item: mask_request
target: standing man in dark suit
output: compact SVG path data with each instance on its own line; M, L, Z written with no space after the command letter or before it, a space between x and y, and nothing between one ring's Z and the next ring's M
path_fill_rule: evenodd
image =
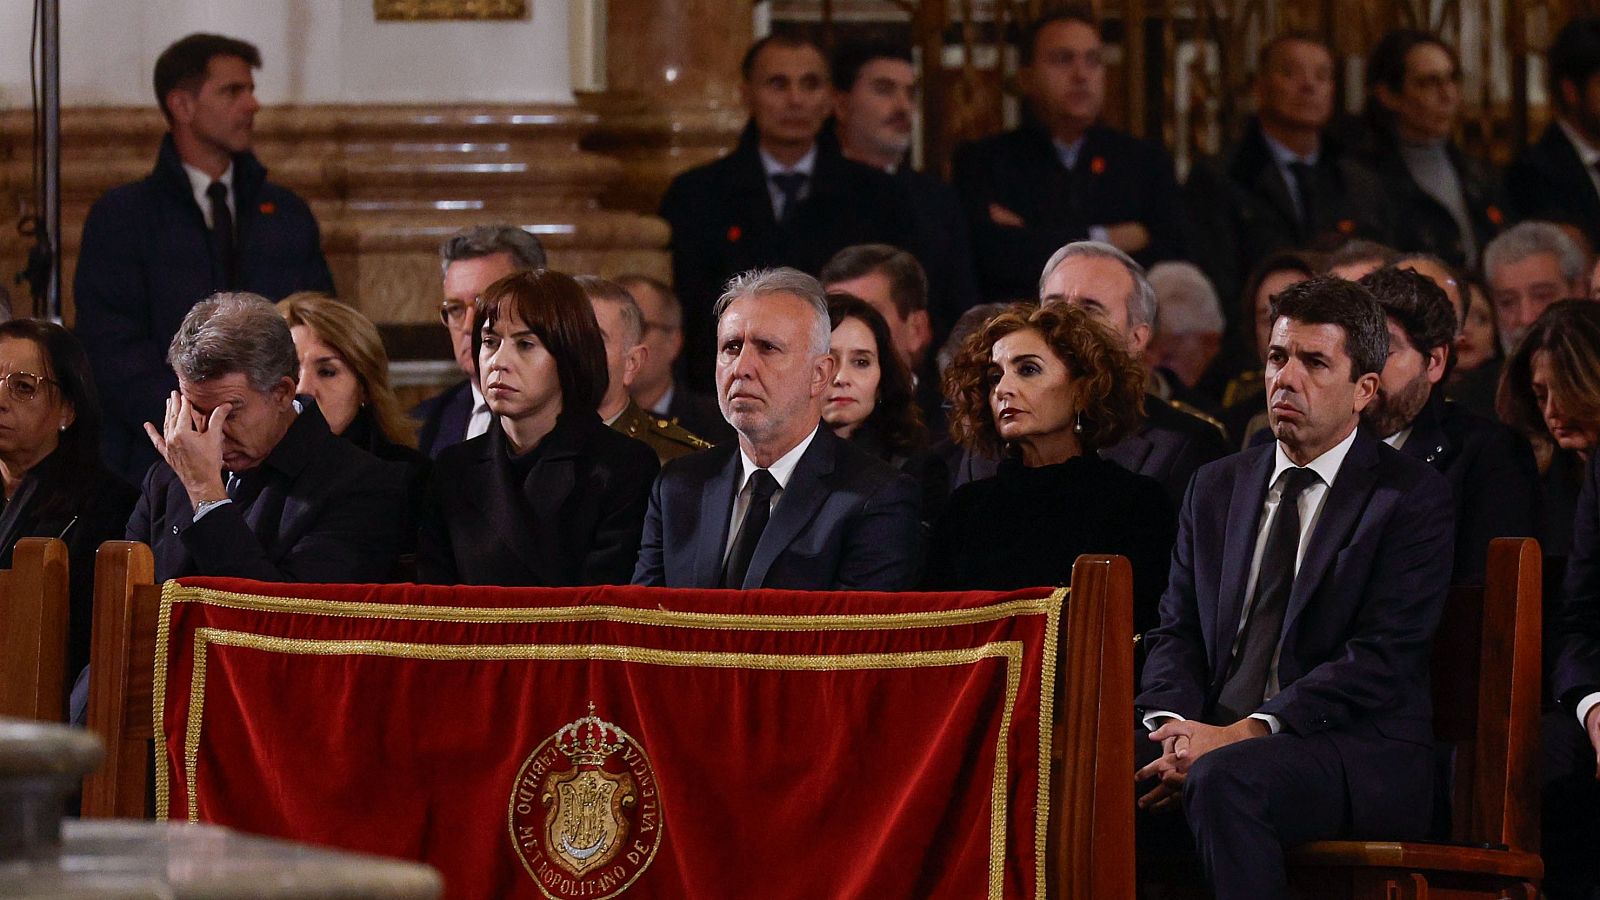
M536 236L511 224L472 226L454 234L441 245L439 252L443 283L443 299L438 313L449 334L454 360L467 379L413 408L410 415L421 422L418 447L431 458L436 458L443 449L487 432L493 418L476 379L473 321L478 299L487 287L508 274L545 268L546 255Z
M648 350L629 389L630 396L645 411L661 419L680 424L689 431L715 444L733 440L733 432L723 418L714 395L689 389L678 375L678 364L684 345L683 310L674 291L659 279L644 274L626 274L615 279L634 298L643 316L643 342Z
M1549 94L1557 110L1556 118L1547 126L1538 143L1526 149L1507 173L1507 189L1517 216L1572 225L1585 234L1591 247L1600 247L1600 139L1600 16L1580 16L1569 21L1558 33L1546 56L1549 73Z
M833 102L827 62L820 48L804 39L774 34L755 43L743 59L741 96L751 118L735 150L727 157L678 175L664 196L659 214L672 226L673 283L685 310L685 376L691 388L711 388L715 337L710 311L731 275L758 267L789 266L813 274L839 249L852 244L881 242L916 250L914 217L903 190L887 173L844 158L831 143L817 140Z
M1219 900L1288 896L1284 849L1307 841L1345 836L1400 840L1424 835L1431 815L1432 739L1429 679L1430 644L1448 591L1453 537L1450 485L1427 464L1392 450L1356 426L1375 395L1389 342L1382 310L1364 288L1350 282L1321 277L1292 287L1275 298L1266 373L1269 415L1276 440L1201 469L1185 499L1168 589L1161 602L1161 624L1147 635L1148 654L1137 703L1154 759L1136 777L1160 779L1138 802L1150 810L1182 806L1208 879Z
M724 414L739 435L737 446L726 445L667 462L652 491L634 583L648 586L762 589L904 591L916 582L920 546L920 489L914 481L820 426L822 405L835 371L829 351L831 328L821 284L792 268L747 273L734 280L715 306L718 346L716 381Z
M1544 804L1543 851L1547 867L1544 888L1551 900L1588 900L1600 886L1600 860L1594 851L1600 836L1600 454L1591 454L1573 525L1573 534L1556 632L1552 637L1555 662L1550 685L1561 708L1546 714L1543 726L1545 773L1543 781Z
M154 170L142 180L112 189L95 203L86 217L74 285L77 330L104 391L105 428L102 438L107 465L135 484L156 458L143 434L143 423L160 419L163 402L175 385L163 356L181 320L194 304L217 291L247 290L276 300L301 289L334 292L332 277L321 250L318 226L306 202L290 191L266 180L267 171L251 152L254 116L259 109L251 70L261 66L258 48L244 41L213 34L191 34L168 47L157 60L154 77L156 99L168 123Z
M1456 526L1453 583L1481 583L1485 573L1488 544L1493 538L1536 534L1536 504L1541 488L1533 452L1525 439L1504 424L1478 415L1445 398L1442 383L1449 371L1458 321L1443 290L1429 276L1391 265L1360 279L1385 311L1390 351L1381 373L1377 395L1362 413L1363 424L1378 438L1408 456L1426 462L1449 479L1455 500Z
M833 63L835 135L844 157L889 173L906 191L929 284L927 308L942 335L978 298L969 234L958 194L942 180L915 170L906 157L911 146L914 113L918 88L911 56L906 48L882 43L853 43L837 49Z
M198 303L182 321L168 355L180 389L168 398L161 428L146 424L147 437L163 460L151 467L127 530L127 539L151 545L158 582L190 574L289 582L378 582L393 574L408 517L404 468L380 461L331 432L310 397L295 398L299 363L288 325L270 303L255 294L222 294Z
M1011 301L1034 296L1031 274L1062 244L1089 239L1111 244L1146 265L1181 256L1182 246L1177 187L1170 159L1160 147L1098 124L1105 100L1105 66L1099 24L1076 12L1059 10L1031 23L1020 44L1022 70L1018 73L1032 116L1018 129L963 146L953 160L953 181L962 198L973 235L980 287L986 300Z
M1192 171L1184 188L1193 229L1188 248L1225 297L1239 297L1247 274L1271 253L1292 248L1330 249L1354 237L1387 243L1393 241L1393 231L1378 175L1356 160L1327 129L1334 112L1334 56L1318 37L1293 31L1270 40L1260 51L1254 85L1257 110L1239 143L1216 160L1204 162Z

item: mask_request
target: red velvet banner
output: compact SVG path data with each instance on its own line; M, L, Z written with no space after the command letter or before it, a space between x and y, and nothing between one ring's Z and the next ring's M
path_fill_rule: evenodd
M156 664L157 788L160 817L218 823L251 832L424 861L441 869L451 898L818 898L1043 898L1053 684L1062 593L904 594L692 591L632 588L542 589L267 584L192 578L164 588Z

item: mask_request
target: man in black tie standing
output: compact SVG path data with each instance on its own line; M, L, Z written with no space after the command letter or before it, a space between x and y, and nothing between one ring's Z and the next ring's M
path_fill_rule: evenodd
M1265 373L1273 441L1200 468L1185 499L1160 626L1147 634L1148 655L1136 704L1148 739L1139 805L1153 812L1182 808L1206 874L1219 900L1288 896L1284 848L1309 841L1343 836L1399 840L1424 836L1432 807L1430 647L1450 582L1454 523L1450 483L1425 462L1401 454L1357 427L1362 410L1374 400L1390 340L1383 311L1364 287L1337 279L1318 277L1276 296Z
M321 249L317 224L307 204L292 192L266 180L266 170L251 152L254 116L261 106L255 97L252 70L262 65L258 49L245 41L213 34L191 34L168 47L155 63L155 95L169 126L152 173L143 179L111 190L94 204L86 220L74 285L77 330L104 390L105 422L103 445L108 465L136 484L156 457L143 432L143 422L161 420L164 400L177 385L163 355L186 312L200 300L218 291L247 290L275 300L299 290L333 291L332 277Z
M1584 233L1591 246L1600 246L1600 17L1590 15L1574 17L1559 31L1547 54L1548 91L1557 113L1536 144L1528 147L1506 173L1506 183L1517 217L1545 220L1572 226Z
M735 149L726 157L678 175L663 198L659 214L672 226L673 286L684 308L684 377L693 391L711 389L714 334L710 311L729 278L742 271L785 265L815 275L835 252L852 244L885 243L917 252L913 210L904 189L886 172L845 158L832 138L818 139L833 103L828 63L821 50L808 40L777 34L757 41L743 59L741 97L751 118Z
M833 380L835 363L829 352L831 329L822 287L814 278L790 268L746 273L733 280L716 305L717 339L716 383L722 412L739 440L667 462L653 488L633 583L651 586L750 589L905 591L916 582L920 539L920 489L913 480L820 426L823 400Z

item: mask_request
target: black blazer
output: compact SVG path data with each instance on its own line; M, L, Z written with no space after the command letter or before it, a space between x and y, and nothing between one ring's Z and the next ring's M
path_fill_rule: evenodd
M1349 782L1354 828L1387 820L1383 810L1397 803L1427 804L1428 786L1386 780L1381 763L1400 743L1426 755L1432 742L1429 670L1432 640L1450 584L1454 518L1449 483L1426 463L1409 458L1359 430L1327 495L1294 582L1284 622L1277 670L1282 689L1258 710L1277 717L1287 733L1326 735L1364 776ZM1209 722L1229 665L1275 453L1271 444L1250 449L1200 469L1182 507L1168 586L1160 604L1160 625L1146 636L1148 652L1136 705L1146 711L1162 710Z
M1101 457L1117 463L1130 471L1155 479L1167 490L1172 510L1179 507L1193 475L1203 465L1229 454L1232 448L1218 427L1153 396L1145 395L1146 422L1138 431L1114 445L1100 450Z
M517 478L503 430L496 422L486 434L447 449L437 460L427 494L418 551L418 580L429 583L523 586L567 586L627 583L638 557L640 533L651 486L660 465L650 446L609 429L594 413L563 413L556 426L532 452L538 456L524 476Z
M1506 173L1506 185L1509 198L1518 217L1522 219L1537 219L1568 223L1577 226L1587 236L1591 246L1600 246L1600 196L1576 149L1558 124L1552 121L1545 130L1539 141L1526 149Z
M962 199L972 237L980 288L987 301L1006 301L1037 298L1040 271L1053 253L1067 243L1089 238L1089 228L1137 220L1150 231L1150 246L1133 257L1144 265L1182 256L1182 230L1173 165L1162 148L1101 125L1088 129L1074 170L1065 169L1047 132L1032 124L959 147L953 160L953 182ZM996 203L1021 216L1025 227L998 226L990 216L989 204Z
M922 249L928 284L928 306L935 333L943 335L965 310L978 302L979 296L969 231L959 196L951 186L932 176L903 165L892 176L906 191L912 212L918 243Z
M392 574L405 537L407 495L404 468L375 458L330 431L312 399L301 396L302 411L261 465L244 476L245 485L234 502L215 507L197 522L185 489L165 461L152 465L125 534L128 539L151 544L157 581L191 575L234 577L273 582L381 582Z
M801 456L754 553L743 588L903 591L915 584L920 556L919 487L913 480L839 438L824 425ZM739 447L732 443L668 462L652 490L634 583L649 586L719 588L734 502L742 471Z
M138 499L138 492L97 462L88 470L71 468L59 449L29 470L15 492L0 511L0 568L11 568L16 543L24 537L60 538L67 546L69 565L69 630L65 671L69 683L88 662L93 605L95 554L102 542L122 539L129 516Z
M912 210L905 192L887 173L843 158L831 141L820 140L808 195L781 225L775 219L754 128L748 125L736 148L728 156L677 175L664 195L659 212L672 228L671 248L674 285L684 310L684 372L689 387L707 391L713 383L715 324L710 311L731 276L755 268L790 266L815 275L837 251L855 244L884 243L918 252Z
M1600 690L1600 482L1600 454L1591 454L1573 525L1573 533L1554 641L1556 645L1552 684L1556 697L1571 711L1587 695Z
M421 452L435 460L443 450L465 440L472 413L473 401L470 383L465 380L414 407L410 412L411 417L421 423L418 434L418 446Z

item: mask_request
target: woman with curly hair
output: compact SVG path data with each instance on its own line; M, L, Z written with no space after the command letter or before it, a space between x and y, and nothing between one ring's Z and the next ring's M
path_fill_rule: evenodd
M836 363L836 375L825 398L823 420L838 435L899 470L918 479L923 489L923 520L933 521L948 491L949 478L943 461L929 452L929 439L916 401L911 373L894 346L888 321L874 307L853 294L831 291L827 297L832 330L831 351Z
M1058 303L1044 308L1018 303L994 318L968 338L944 377L945 394L952 403L951 435L971 450L1003 458L997 477L964 484L951 495L930 546L927 586L932 589L1013 589L1068 584L1075 559L1084 552L1127 555L1134 569L1135 625L1140 632L1155 624L1174 537L1174 520L1162 484L1101 459L1096 452L1135 430L1142 419L1145 372L1115 334L1084 311Z

